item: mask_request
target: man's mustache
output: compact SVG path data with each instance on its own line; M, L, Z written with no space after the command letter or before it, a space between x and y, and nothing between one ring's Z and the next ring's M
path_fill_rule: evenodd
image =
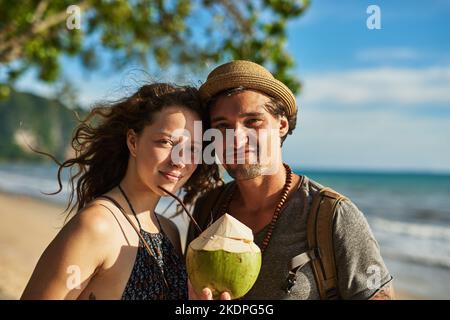
M225 156L233 156L244 155L247 153L253 154L257 154L258 150L258 148L257 146L253 147L254 146L248 147L250 146L245 146L241 148L231 148L233 147L227 148L225 150Z

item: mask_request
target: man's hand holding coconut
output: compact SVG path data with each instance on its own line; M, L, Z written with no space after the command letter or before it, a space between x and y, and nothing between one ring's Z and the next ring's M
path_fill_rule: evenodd
M261 262L261 253L260 249L253 241L252 230L228 214L225 214L208 228L198 237L190 243L186 255L186 260L190 284L190 294L195 298L210 300L219 298L224 300L241 298L251 289L259 273Z

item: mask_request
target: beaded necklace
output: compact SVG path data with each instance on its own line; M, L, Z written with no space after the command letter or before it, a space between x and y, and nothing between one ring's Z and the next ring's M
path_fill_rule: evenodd
M291 186L292 180L292 170L286 163L282 163L286 170L286 178L285 183L283 187L281 197L279 202L275 209L275 210L265 236L263 240L262 244L260 248L262 254L263 254L269 243L274 229L280 215L282 209L285 203ZM228 212L229 214L229 207L236 189L236 187L231 191L222 208L221 215L222 215Z

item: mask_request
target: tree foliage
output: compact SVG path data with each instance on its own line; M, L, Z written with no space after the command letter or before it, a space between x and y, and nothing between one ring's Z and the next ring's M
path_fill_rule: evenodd
M61 74L61 55L80 56L84 66L90 70L101 65L99 52L109 52L114 58L115 66L118 70L130 63L136 62L146 66L150 61L162 67L173 66L187 66L196 70L201 70L215 63L231 59L248 59L264 65L296 93L300 88L300 82L289 73L295 62L286 49L286 26L289 21L300 16L307 9L309 0L129 0L81 0L77 2L72 0L0 0L0 63L4 72L0 85L0 95L7 95L9 87L28 69L33 68L37 70L39 79L48 82L56 82ZM69 30L65 24L68 17L67 8L72 5L77 5L81 10L81 29Z

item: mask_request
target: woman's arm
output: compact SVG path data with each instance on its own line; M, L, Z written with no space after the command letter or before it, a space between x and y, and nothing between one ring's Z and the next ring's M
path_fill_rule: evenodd
M48 246L42 255L20 299L76 299L80 294L103 263L108 251L108 239L111 235L112 226L110 218L103 207L94 205L75 215Z

